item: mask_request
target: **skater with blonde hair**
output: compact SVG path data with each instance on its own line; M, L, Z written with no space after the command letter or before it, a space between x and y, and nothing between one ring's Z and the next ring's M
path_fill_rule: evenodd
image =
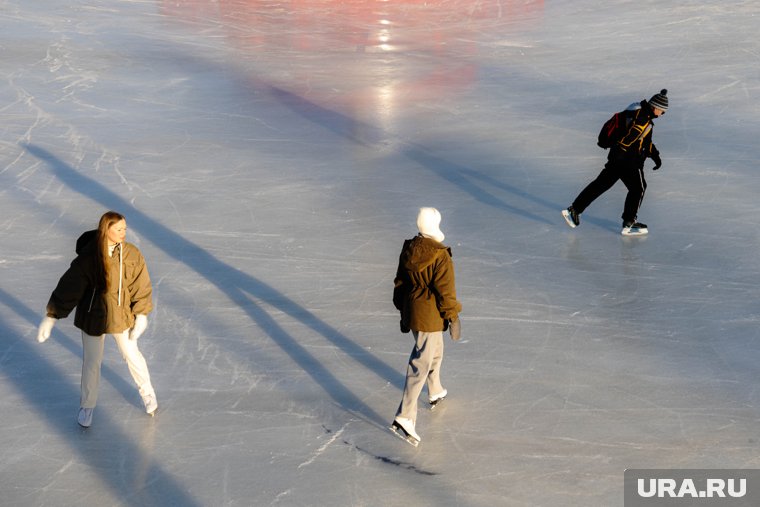
M66 318L76 306L74 325L82 331L83 353L80 405L77 421L85 429L91 425L97 399L106 333L113 336L142 398L147 413L152 416L158 407L146 362L136 343L147 327L147 315L152 311L152 286L144 258L136 246L125 241L127 227L125 217L115 211L108 211L100 218L98 229L84 232L75 243L77 256L60 279L47 304L46 315L39 326L37 338L40 344L48 339L57 320Z

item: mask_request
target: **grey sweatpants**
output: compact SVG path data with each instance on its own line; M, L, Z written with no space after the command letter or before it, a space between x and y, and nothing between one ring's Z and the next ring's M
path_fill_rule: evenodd
M413 331L413 336L415 340L415 344L409 359L405 384L402 399L396 415L402 417L410 419L416 423L418 399L426 383L429 396L438 394L443 391L440 379L440 370L443 357L443 331L423 332Z
M80 406L84 408L94 408L96 404L101 373L101 366L104 349L105 335L97 336L91 336L83 332L82 336L83 348L83 365L82 369ZM127 362L128 368L141 396L150 395L156 396L151 382L147 364L137 345L137 340L129 340L129 330L112 335L122 356Z

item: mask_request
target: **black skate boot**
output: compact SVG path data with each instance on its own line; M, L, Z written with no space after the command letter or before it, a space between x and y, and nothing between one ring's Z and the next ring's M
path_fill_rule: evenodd
M568 225L572 228L577 227L580 223L579 214L574 209L572 205L566 209L562 210L562 214L566 221Z
M627 236L639 236L648 234L648 229L647 225L639 222L632 222L628 221L623 223L621 234Z

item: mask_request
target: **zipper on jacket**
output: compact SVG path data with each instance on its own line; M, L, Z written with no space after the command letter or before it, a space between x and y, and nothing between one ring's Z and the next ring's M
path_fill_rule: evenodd
M644 140L651 130L652 130L653 124L651 119L647 119L646 123L642 124L639 130L636 125L636 121L641 113L641 109L638 109L633 120L633 125L622 139L618 143L619 147L624 151L626 151L637 142L639 143L639 152L642 149ZM638 131L638 134L627 144L623 143L633 130Z
M122 294L123 269L122 250L122 246L120 243L118 247L119 249L119 276L118 299L118 306L121 306Z
M94 287L93 290L89 306L88 310L88 314L91 311L93 304L96 291L96 290Z

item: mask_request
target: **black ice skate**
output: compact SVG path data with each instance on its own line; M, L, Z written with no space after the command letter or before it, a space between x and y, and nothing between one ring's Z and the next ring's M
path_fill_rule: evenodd
M577 227L580 223L579 215L574 209L572 205L566 209L562 210L562 214L566 221L568 225L572 228Z
M625 236L640 236L648 234L648 229L647 225L642 223L636 222L624 222L622 229L621 234Z

